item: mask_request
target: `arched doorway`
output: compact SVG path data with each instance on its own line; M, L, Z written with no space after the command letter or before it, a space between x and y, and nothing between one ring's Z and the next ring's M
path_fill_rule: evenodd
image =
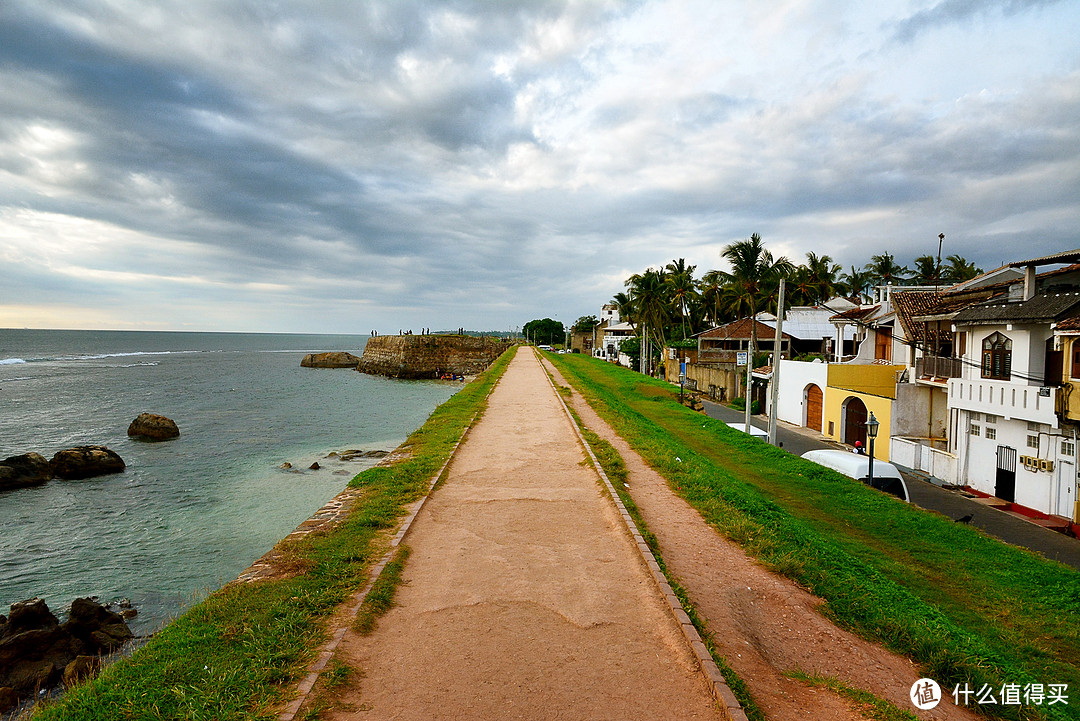
M805 427L821 433L822 427L823 405L823 394L821 388L814 384L809 384L804 390Z
M851 446L857 441L861 441L864 447L867 441L866 434L866 424L868 416L867 410L863 402L858 397L848 397L842 407L844 415L843 423L844 433L843 442Z

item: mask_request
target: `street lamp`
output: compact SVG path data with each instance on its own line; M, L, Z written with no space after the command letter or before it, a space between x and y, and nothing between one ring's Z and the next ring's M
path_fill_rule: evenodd
M869 418L866 424L867 430L867 434L869 441L869 461L868 470L869 484L873 487L873 472L874 450L875 440L878 434L880 424L871 410Z

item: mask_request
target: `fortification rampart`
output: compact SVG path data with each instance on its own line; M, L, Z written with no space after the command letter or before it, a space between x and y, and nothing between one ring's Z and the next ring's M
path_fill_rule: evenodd
M369 339L357 369L365 373L405 379L423 379L436 378L447 373L463 375L473 375L484 370L509 347L509 342L499 338L456 335L400 335L396 336L377 336Z

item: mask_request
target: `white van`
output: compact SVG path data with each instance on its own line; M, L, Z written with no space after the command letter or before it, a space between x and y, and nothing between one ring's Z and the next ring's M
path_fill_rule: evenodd
M801 457L831 469L865 484L869 478L869 456L838 450L813 450L804 453ZM874 475L872 487L895 496L906 502L910 502L907 489L899 470L890 463L875 459L873 470Z
M767 441L768 439L768 432L751 425L749 432L751 436ZM746 426L745 421L743 422L729 422L727 425L732 428L745 433Z

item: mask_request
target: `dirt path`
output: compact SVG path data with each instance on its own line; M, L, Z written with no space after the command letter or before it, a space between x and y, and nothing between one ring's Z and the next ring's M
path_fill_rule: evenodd
M770 721L794 721L809 718L860 721L864 718L848 701L828 690L810 687L783 674L797 669L806 673L838 678L848 685L871 692L924 719L977 719L976 715L945 701L934 710L918 711L909 700L910 688L921 676L912 662L837 627L817 610L822 601L790 581L763 569L740 548L717 533L691 506L674 494L664 479L645 463L575 392L570 402L587 427L612 444L623 457L629 473L629 489L650 531L657 537L665 563L707 622L717 648L746 685Z
M374 633L364 637L348 632L338 649L337 658L360 672L339 699L338 708L319 717L333 719L722 719L689 647L613 505L599 483L548 380L529 349L520 350L490 398L489 407L458 450L446 477L420 512L404 542L412 548L396 598L397 605L381 618Z

